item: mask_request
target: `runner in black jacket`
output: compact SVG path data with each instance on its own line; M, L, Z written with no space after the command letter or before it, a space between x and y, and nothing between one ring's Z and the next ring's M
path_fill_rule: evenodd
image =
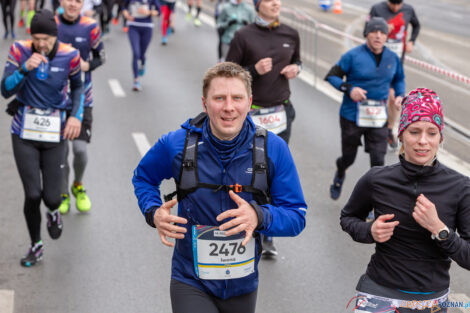
M429 308L421 312L431 312L431 306L435 305L432 312L446 312L445 308L436 311L436 305L441 304L447 300L450 279L449 270L452 259L464 268L470 270L470 179L440 163L435 157L442 138L443 117L439 98L433 91L421 88L411 92L403 102L399 136L403 145L399 163L389 166L373 168L359 180L348 202L341 213L341 227L356 241L363 243L376 243L376 253L372 256L365 275L362 276L357 286L358 295L363 307L386 305L396 307L400 313L411 312L412 300L430 300L427 307L422 301L421 306ZM365 217L374 208L376 220L372 223L365 223ZM415 302L415 310L419 308L419 303ZM374 310L366 312L380 312Z
M236 32L232 40L226 57L226 61L237 63L249 71L253 79L252 83L253 97L251 116L254 123L265 128L279 136L288 143L291 135L291 129L292 123L295 118L295 111L290 99L289 79L295 78L301 70L300 49L300 40L298 32L294 29L279 22L281 4L280 0L253 0L257 14L254 23L248 25ZM276 256L277 252L271 237L264 237L263 242L263 256Z

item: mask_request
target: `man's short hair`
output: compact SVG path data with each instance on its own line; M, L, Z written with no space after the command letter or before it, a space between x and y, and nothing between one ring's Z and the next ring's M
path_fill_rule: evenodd
M213 79L218 77L233 78L237 78L241 80L245 86L249 98L252 94L251 84L252 80L250 73L243 68L239 65L235 63L231 62L222 62L208 69L205 74L203 80L203 87L202 91L203 93L203 97L206 98L211 83Z

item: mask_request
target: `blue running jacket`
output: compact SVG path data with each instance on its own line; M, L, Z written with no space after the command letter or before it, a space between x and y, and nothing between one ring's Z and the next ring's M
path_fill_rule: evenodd
M203 133L203 129L190 125L189 120L184 123L179 130L163 135L142 159L134 172L133 182L140 209L144 215L155 207L160 207L162 203L159 186L164 179L173 179L178 182L184 145L187 130L202 134L198 145L197 168L200 182L228 185L237 183L241 185L251 185L252 171L253 139L255 128L251 118L247 116L248 122L244 127L249 127L249 136L237 151L225 170L215 149ZM220 213L237 207L226 191L215 191L211 189L200 188L181 200L178 205L178 216L188 219L188 225L178 225L188 228L184 239L176 239L172 262L172 278L197 288L209 294L224 299L253 292L258 286L258 266L261 249L256 239L255 272L242 278L226 280L202 280L197 277L194 266L191 231L192 225L204 225L217 226L222 225L215 219ZM263 221L256 231L267 236L296 236L304 229L307 206L305 202L296 167L287 145L281 138L269 132L267 138L267 150L270 192L272 199L271 204L262 204ZM237 194L249 202L254 199L252 193L242 192Z

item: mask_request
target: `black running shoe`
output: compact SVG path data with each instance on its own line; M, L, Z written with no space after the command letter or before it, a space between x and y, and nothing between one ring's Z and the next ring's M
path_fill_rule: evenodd
M344 175L341 179L338 175L338 172L336 172L334 178L333 184L331 185L330 186L330 196L333 200L337 200L340 196L342 188L342 186L344 182L345 177Z
M273 257L278 255L278 253L274 245L272 237L263 236L263 240L262 244L263 248L262 251L262 255L265 257Z
M61 216L59 210L56 210L52 212L47 212L47 227L49 234L52 239L57 239L61 236L62 230L63 225L62 224Z
M30 267L34 265L41 260L42 260L43 252L43 246L42 241L40 241L31 247L30 247L26 255L22 258L20 262L22 266L26 267Z

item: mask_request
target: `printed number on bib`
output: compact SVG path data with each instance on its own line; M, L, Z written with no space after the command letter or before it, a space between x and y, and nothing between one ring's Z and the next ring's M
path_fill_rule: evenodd
M192 229L192 235L193 249L195 272L200 279L211 280L233 279L245 277L253 273L255 269L255 244L252 238L245 247L241 245L246 235L242 233L226 237L225 231L220 231L218 227L214 226L195 225Z
M398 55L399 58L401 58L403 53L404 45L403 40L389 39L388 39L385 44L385 46Z
M386 100L373 100L367 99L357 104L357 120L356 122L357 126L362 127L380 128L384 126L387 121L387 111Z
M24 111L22 128L20 137L24 139L49 142L59 142L61 133L61 114L60 110L51 110L53 109L43 110L27 106Z
M145 18L149 16L147 15L146 15L139 13L139 10L142 9L146 9L147 11L149 10L149 6L148 4L134 3L130 5L131 16L132 16L135 18Z
M255 124L264 128L276 134L283 132L287 127L287 118L285 109L284 105L280 105L270 108L265 108L253 109L250 111L252 119Z

